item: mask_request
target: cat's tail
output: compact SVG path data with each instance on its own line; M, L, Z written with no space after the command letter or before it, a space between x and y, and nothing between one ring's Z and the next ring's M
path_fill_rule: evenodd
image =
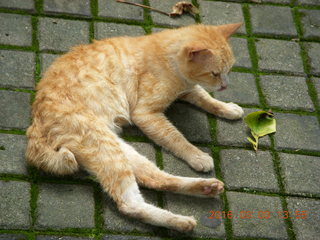
M65 175L74 173L78 170L79 166L73 153L66 147L62 147L58 149L54 149L39 137L38 137L33 134L28 134L29 130L27 133L28 138L28 142L26 152L26 158L28 163L38 168L51 173L61 175Z

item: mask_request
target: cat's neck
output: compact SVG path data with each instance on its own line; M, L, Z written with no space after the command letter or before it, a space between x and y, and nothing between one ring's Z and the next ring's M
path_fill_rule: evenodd
M146 70L155 73L155 76L159 78L160 81L170 81L175 84L171 85L180 89L184 92L189 90L193 88L196 84L188 79L180 70L178 62L178 55L180 54L181 46L184 44L181 39L181 32L171 32L169 36L165 36L166 32L162 33L159 33L159 35L150 36L149 44L144 45L144 53L148 55L147 58L151 61L147 61L148 65ZM156 47L157 51L148 51L148 47L152 45Z

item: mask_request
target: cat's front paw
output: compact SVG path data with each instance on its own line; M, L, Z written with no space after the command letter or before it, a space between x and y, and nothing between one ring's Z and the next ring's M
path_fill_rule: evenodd
M238 105L234 103L230 102L231 103L225 103L223 110L220 115L220 117L221 117L232 120L239 119L244 115L244 112L242 108Z
M197 155L191 157L191 158L188 162L191 167L197 171L207 172L213 170L213 168L214 166L212 157L208 154L206 153L202 153Z

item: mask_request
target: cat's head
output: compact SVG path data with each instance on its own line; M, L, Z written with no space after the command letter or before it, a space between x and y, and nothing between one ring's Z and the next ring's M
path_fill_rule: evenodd
M182 48L179 55L179 67L181 72L187 80L200 85L210 91L217 90L222 90L226 88L228 83L228 74L235 60L228 42L229 37L243 24L241 23L234 23L236 24L231 24L216 26L206 26L202 25L194 26L196 33Z

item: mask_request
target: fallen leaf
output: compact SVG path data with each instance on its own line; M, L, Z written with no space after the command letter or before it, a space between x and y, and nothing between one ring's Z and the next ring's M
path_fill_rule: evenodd
M189 13L195 15L195 14L199 14L199 9L196 7L191 3L183 1L177 3L173 6L172 11L170 14L171 17L174 17L182 15L184 13Z
M244 119L244 120L247 125L251 130L251 133L254 139L253 139L249 137L247 138L250 143L252 143L254 150L256 150L257 152L258 146L258 140L259 138L271 133L276 132L276 121L274 117L273 113L270 109L269 111L259 111L248 114Z

